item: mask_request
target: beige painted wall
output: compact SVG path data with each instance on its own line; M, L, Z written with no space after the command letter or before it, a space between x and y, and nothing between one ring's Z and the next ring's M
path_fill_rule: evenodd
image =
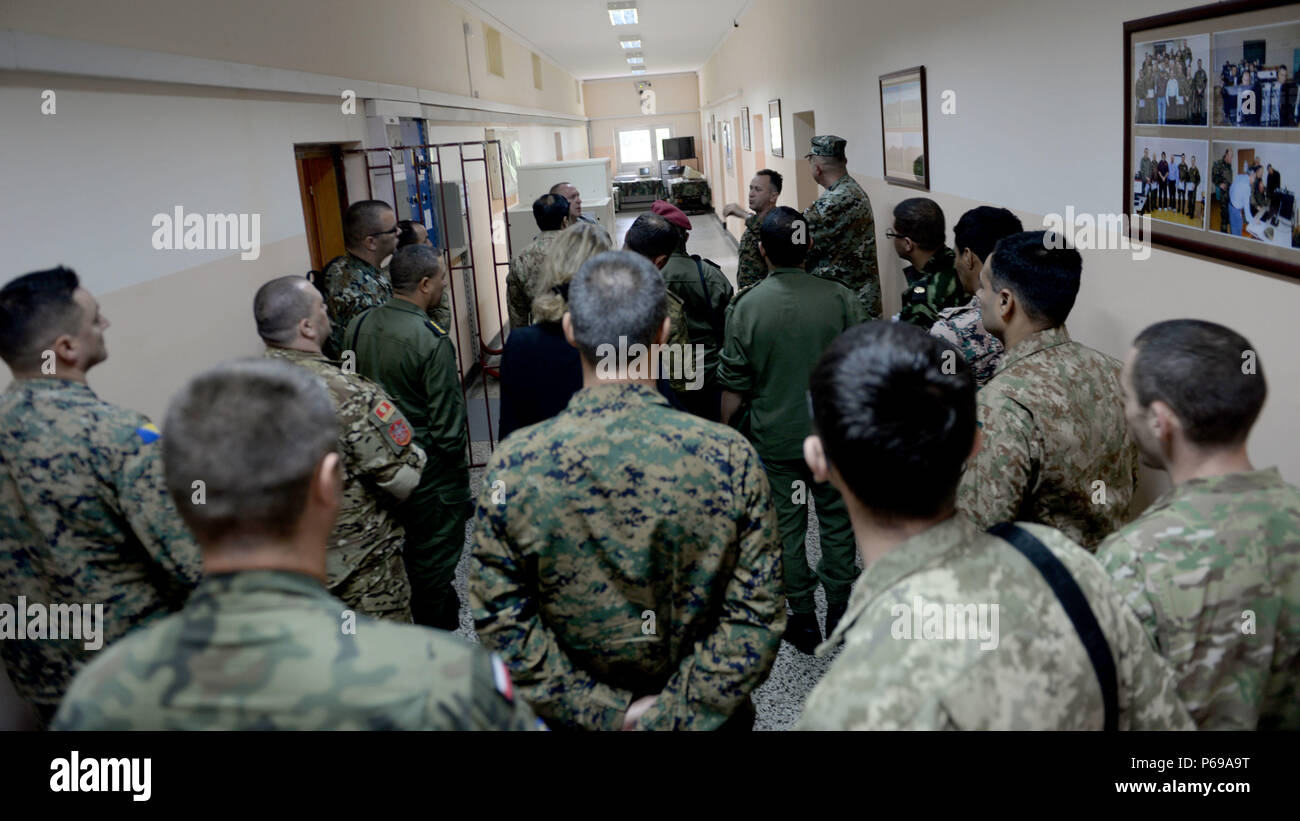
M1088 4L1059 0L1009 4L982 0L924 0L900 6L865 5L851 0L810 0L796 7L773 0L757 0L701 72L702 120L736 116L742 105L766 114L768 99L781 98L784 117L785 158L772 157L763 136L768 166L788 176L807 147L790 145L794 112L815 110L817 131L847 138L850 169L873 200L887 310L898 310L902 267L885 235L894 204L917 193L882 181L878 75L920 64L926 65L932 197L945 209L950 226L967 209L978 204L1000 205L1018 212L1028 228L1041 228L1043 214L1066 212L1108 213L1121 210L1122 153L1122 23L1187 6L1176 0L1098 0ZM1124 251L1086 251L1081 294L1068 325L1076 339L1114 356L1124 356L1134 335L1151 322L1178 317L1203 318L1235 327L1254 343L1269 379L1270 396L1252 437L1251 454L1257 465L1278 465L1289 481L1300 482L1300 445L1292 427L1300 415L1300 361L1293 354L1297 339L1294 317L1300 312L1300 283L1179 253L1156 250L1144 261ZM957 113L940 114L940 95L948 88L956 93ZM795 184L790 177L780 202L795 205ZM1148 499L1164 478L1144 483ZM809 26L808 20L834 20L834 26Z
M674 137L693 136L700 154L701 138L698 116L699 100L699 79L695 73L654 75L587 81L582 84L586 116L591 118L590 129L591 157L608 157L611 161L611 177L618 172L616 145L616 132L623 129L665 126L671 127ZM638 79L647 79L656 93L656 115L642 115L635 84ZM697 161L688 164L701 167Z

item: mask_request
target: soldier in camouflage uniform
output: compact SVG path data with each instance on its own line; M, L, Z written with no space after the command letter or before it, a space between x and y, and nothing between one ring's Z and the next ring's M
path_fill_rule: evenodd
M158 429L142 414L101 401L86 383L86 372L107 357L103 334L109 323L73 271L61 268L21 276L0 289L0 353L15 377L0 397L0 600L17 607L18 596L43 604L79 604L103 606L101 646L114 642L130 630L179 609L200 577L198 549L164 488ZM31 639L21 634L0 639L0 653L19 696L33 704L43 725L49 721L72 678L93 654L85 638Z
M1206 125L1205 113L1206 90L1208 83L1208 76L1202 65L1202 61L1197 59L1197 68L1192 79L1193 91L1191 103L1192 119L1191 125Z
M511 330L531 325L531 307L536 285L541 275L542 264L547 250L560 231L569 225L569 204L563 197L555 194L549 194L539 197L533 204L533 213L540 232L532 244L519 253L511 264L507 278L507 304Z
M740 291L755 284L768 275L767 267L758 248L759 234L762 221L777 203L782 189L782 178L780 174L767 168L757 172L749 184L748 195L749 212L732 203L727 204L722 212L724 217L738 217L744 220L745 230L738 244L738 264L735 290Z
M978 390L991 379L1001 361L1005 349L1000 341L984 328L978 296L980 271L999 239L1023 231L1021 221L1007 209L980 206L965 213L954 227L956 253L955 266L963 287L972 296L965 305L943 310L929 330L930 334L950 342L960 351L972 369Z
M868 318L881 318L882 308L874 219L869 198L859 184L847 172L845 150L846 140L832 135L812 137L812 151L804 157L810 158L814 180L827 190L803 213L807 223L810 248L805 266L810 273L835 278L843 282L858 296Z
M509 676L500 660L448 633L359 616L325 590L327 541L339 508L339 434L333 402L319 379L304 369L278 361L252 360L224 365L195 378L175 397L168 411L164 449L168 487L202 546L206 577L182 611L135 632L106 651L76 678L53 723L58 730L530 729L538 726L526 704L514 697ZM207 505L189 504L190 482L201 476L207 482Z
M253 304L259 334L267 346L264 355L306 368L321 378L334 400L342 433L339 444L344 473L342 507L328 546L327 585L331 593L361 613L410 623L410 586L401 556L405 533L393 510L419 483L426 460L423 450L413 443L410 424L382 388L359 374L344 370L321 354L319 345L331 334L321 295L302 278L292 276L275 279L260 288Z
M400 231L395 214L389 204L376 200L367 200L351 204L344 215L344 235L347 253L331 261L323 271L324 294L333 332L323 351L328 358L341 359L345 350L344 333L351 320L369 308L384 304L393 296L390 279L378 266L395 251Z
M1138 335L1123 372L1127 419L1147 465L1168 470L1176 485L1139 517L1102 543L1097 555L1159 651L1175 669L1180 695L1200 729L1300 729L1300 491L1283 481L1276 468L1254 470L1247 455L1247 437L1267 395L1265 378L1258 359L1243 360L1243 353L1255 351L1248 341L1228 328L1199 320L1176 320L1155 324Z
M1106 714L1099 676L1071 619L1042 572L1007 540L983 532L952 504L962 464L976 446L974 384L967 364L959 362L955 372L943 367L949 346L904 323L870 323L850 329L833 344L813 373L810 392L816 433L804 447L814 477L834 483L850 507L864 566L846 615L818 653L824 657L842 645L842 652L807 699L797 728L818 730L977 729L1103 729ZM1122 730L1193 729L1193 725L1177 695L1174 677L1093 557L1059 532L1043 525L1020 524L1073 579L1096 620L1115 666L1116 727Z
M588 729L747 729L754 716L749 694L766 679L776 655L785 618L776 527L768 484L756 452L734 430L670 409L651 379L635 378L636 365L621 362L617 372L598 375L601 345L665 342L663 279L645 259L627 252L607 252L586 262L571 283L564 333L582 349L585 385L558 416L517 432L499 446L488 467L477 509L470 591L479 640L505 657L521 693L552 726Z
M1123 523L1136 486L1138 447L1126 430L1119 376L1122 363L1071 340L1064 323L1078 293L1082 261L1076 249L1064 247L1061 235L1039 231L1021 233L1002 239L981 270L979 298L985 327L1003 342L1007 350L997 372L977 395L983 446L961 481L958 503L982 528L1012 520L1035 521L1055 528L1090 550ZM1027 299L1025 283L1037 280L1035 302Z
M410 424L412 440L424 451L428 459L419 484L398 510L406 535L404 557L412 590L412 613L416 623L454 631L459 625L459 599L451 582L465 543L465 524L471 512L468 468L466 408L453 346L446 333L426 316L428 305L436 303L447 278L444 258L428 247L410 246L395 254L390 269L395 295L388 303L370 310L354 319L345 337L348 348L355 351L358 371L384 388Z
M1180 178L1190 185L1188 193L1188 206L1187 215L1195 220L1196 214L1197 196L1201 179L1200 169L1196 166L1196 157L1192 154L1190 167L1189 165L1184 173L1180 168Z
M946 232L943 212L935 201L926 198L908 198L894 208L893 225L887 235L893 239L896 254L910 263L904 271L907 288L903 294L899 320L927 329L933 324L942 310L959 306L966 301L966 294L955 268L955 254L944 243Z
M809 249L796 241L803 222L798 210L778 206L764 220L760 242L770 269L769 276L732 301L728 309L725 346L720 357L718 380L723 389L722 420L744 432L762 458L774 496L782 542L784 574L792 615L784 638L802 652L811 653L823 636L815 616L814 594L820 582L827 598L826 634L830 633L846 607L855 571L851 525L839 494L826 484L813 481L802 458L802 445L810 429L806 389L808 375L824 350L844 329L866 320L860 303L841 281L810 275L799 267ZM809 499L815 502L822 556L814 574L805 558Z
M1143 214L1155 210L1157 197L1152 194L1153 182L1155 175L1155 167L1149 155L1149 149L1144 148L1144 153L1139 165L1139 175L1143 188L1144 199Z
M1229 209L1229 190L1234 178L1232 168L1228 160L1232 150L1228 149L1220 159L1216 161L1212 167L1211 178L1214 199L1219 202L1220 224L1220 231L1224 233L1231 233Z
M429 236L427 228L421 223L413 220L400 220L399 227L398 248L414 245L422 245L432 248L436 248ZM451 284L449 279L448 285L443 290L441 300L430 305L426 315L450 334L452 327ZM382 270L388 278L388 268L387 263Z

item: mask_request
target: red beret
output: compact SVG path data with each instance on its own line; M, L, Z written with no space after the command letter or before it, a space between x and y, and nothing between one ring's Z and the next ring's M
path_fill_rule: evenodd
M653 213L663 216L668 222L688 231L693 228L689 219L680 209L668 202L663 200L656 200L652 205L651 209Z

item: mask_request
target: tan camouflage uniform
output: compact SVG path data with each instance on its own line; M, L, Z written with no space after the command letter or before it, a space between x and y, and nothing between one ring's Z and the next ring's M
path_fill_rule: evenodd
M804 213L812 243L805 261L805 269L811 273L839 279L857 295L869 319L882 318L882 307L874 219L868 195L850 175L845 174L825 191Z
M171 500L164 483L158 429L142 414L103 402L85 383L53 378L14 380L0 396L0 602L16 607L20 595L30 604L103 604L102 642L106 646L132 629L179 609L201 577L199 550ZM32 640L17 636L0 639L0 653L19 696L33 703L44 722L50 718L76 672L94 655L82 639Z
M1248 730L1263 729L1300 730L1300 492L1272 469L1189 480L1167 492L1134 522L1105 540L1097 556L1163 656L1171 662L1179 681L1179 693L1200 729Z
M520 730L539 726L525 703L515 696L501 660L453 635L421 627L345 615L347 607L312 577L284 571L247 571L207 577L181 612L136 632L104 653L78 676L54 720L54 730Z
M535 294L533 290L540 278L542 266L547 250L555 239L561 234L560 230L541 231L534 242L518 254L510 266L507 278L507 304L511 328L520 328L531 324L531 307Z
M1030 561L1004 540L983 532L961 512L911 538L867 566L854 589L847 612L818 654L824 657L842 643L844 649L806 701L797 730L1102 730L1104 703L1096 672L1073 624L1048 583ZM1094 558L1055 529L1022 523L1067 567L1087 600L1109 646L1116 668L1120 730L1195 729L1178 697L1173 672L1152 648L1142 629ZM923 623L932 604L944 608L944 624ZM953 632L945 634L948 607L958 607ZM983 621L972 610L987 605ZM918 614L923 620L919 635L915 628ZM997 623L992 622L992 604L997 606Z
M355 609L370 616L410 622L410 587L401 557L405 532L393 513L395 505L408 497L418 484L427 459L423 450L413 442L410 424L381 386L356 373L344 373L337 364L316 353L269 347L264 354L267 358L284 360L313 372L325 382L335 406L341 431L340 454L344 470L343 494L339 513L330 541L327 556L327 585L331 593Z
M636 723L639 729L715 729L750 710L749 695L769 674L785 624L779 542L769 486L756 452L736 431L672 409L656 390L612 382L580 390L558 416L516 432L500 444L487 469L477 507L470 591L479 640L504 656L521 693L552 726L619 730L630 703L640 697L658 693L657 703Z
M1064 326L1034 333L1007 351L998 372L977 394L977 412L984 439L980 452L972 461L959 486L958 503L982 528L1006 521L1031 521L1050 525L1090 550L1123 523L1136 485L1138 451L1125 422L1118 361L1071 340Z
M945 309L939 313L938 318L929 330L930 334L950 342L959 349L971 367L978 387L983 387L992 377L1002 360L1005 350L1003 343L986 330L983 324L980 304L977 296L972 296L971 300L963 306Z

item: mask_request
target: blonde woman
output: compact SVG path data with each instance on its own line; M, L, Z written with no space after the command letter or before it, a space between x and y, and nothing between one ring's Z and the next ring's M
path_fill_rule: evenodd
M517 429L550 418L564 408L572 395L583 386L579 352L566 341L560 324L567 307L568 284L581 266L589 259L612 248L612 241L605 229L596 224L579 222L560 232L547 250L536 286L531 312L534 324L513 330L507 339L500 367L500 439Z

